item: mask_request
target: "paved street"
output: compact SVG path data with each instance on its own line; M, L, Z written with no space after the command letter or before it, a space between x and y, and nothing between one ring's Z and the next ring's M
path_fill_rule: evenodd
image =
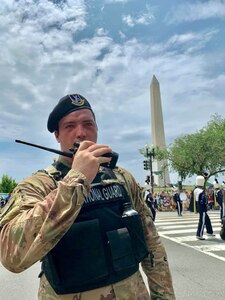
M200 241L195 238L198 220L198 215L190 212L185 212L182 217L178 217L176 212L157 212L156 225L161 236L167 252L177 300L210 300L212 299L221 300L225 299L224 271L225 269L225 241L222 241L219 235L220 228L219 215L219 211L209 211L209 214L216 237L207 237L205 233L206 240Z
M210 237L206 235L206 229L204 233L205 240L196 240L196 234L199 216L199 215L187 211L183 213L183 216L177 216L177 212L157 212L157 215L155 223L159 232L161 237L177 243L194 249L221 260L225 262L225 241L221 240L219 233L221 227L219 217L219 211L212 211L207 212L210 217L215 237Z

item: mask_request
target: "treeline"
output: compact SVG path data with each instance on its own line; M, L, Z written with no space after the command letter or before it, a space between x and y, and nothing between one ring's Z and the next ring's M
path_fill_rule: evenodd
M225 119L218 115L214 115L208 123L201 129L192 134L187 134L179 137L175 139L174 143L168 147L166 156L170 162L170 165L174 171L178 172L179 176L183 180L193 175L200 175L207 174L207 181L212 176L218 176L219 173L223 175L225 171L225 154L224 156L225 148Z
M7 175L3 175L0 181L0 193L11 193L16 186L17 185L16 181Z

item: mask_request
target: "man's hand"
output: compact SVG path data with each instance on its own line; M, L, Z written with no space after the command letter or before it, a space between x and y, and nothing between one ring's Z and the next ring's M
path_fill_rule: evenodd
M95 143L90 141L84 141L82 142L81 142L79 147L74 157L72 165L72 168L84 174L89 182L90 183L92 182L96 175L98 171L100 164L110 162L111 158L112 157L103 157L104 154L112 152L112 150L109 146Z

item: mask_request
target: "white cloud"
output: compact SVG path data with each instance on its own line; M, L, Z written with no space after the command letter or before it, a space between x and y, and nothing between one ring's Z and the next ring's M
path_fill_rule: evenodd
M201 49L205 47L207 43L211 40L218 34L218 30L210 29L212 30L207 30L196 32L189 32L181 34L176 34L172 36L169 39L164 45L164 50L173 48L178 50L181 51L181 50L189 52L189 53L194 52Z
M125 3L133 1L131 0L105 0L106 5L107 4L116 3Z
M146 12L140 13L138 15L132 16L130 14L122 16L122 21L130 27L134 27L136 25L148 25L152 23L155 17L154 17L153 13L153 9L148 6L146 8Z
M108 33L108 31L103 28L97 28L96 31L96 35L102 36L106 36Z
M135 172L139 179L145 174L140 165L141 157L137 151L146 143L151 144L149 83L154 73L160 82L167 142L170 142L181 133L192 132L206 124L213 112L224 113L224 92L225 80L224 71L221 67L224 61L224 54L204 53L203 49L218 35L218 31L202 29L197 32L188 28L179 35L176 30L165 39L157 43L141 42L136 38L127 41L127 30L120 31L122 43L116 42L103 27L95 28L95 35L78 41L73 37L86 26L87 11L83 1L62 1L61 6L49 1L25 1L8 1L4 0L1 2L0 31L0 42L2 46L0 53L0 88L1 94L0 109L1 113L0 126L0 141L9 143L16 138L44 144L50 147L57 147L54 138L46 131L46 121L49 113L59 98L70 92L78 92L90 99L99 123L99 138L101 142L108 143L120 154L120 164ZM22 161L22 146L14 146L20 153L6 154L4 161L10 159L11 163L4 164L4 171L11 175L11 166L17 166L14 177L24 176L17 163ZM49 155L40 152L39 160L30 166L30 172L49 164ZM137 24L138 18L142 23L140 16L134 19L130 18L130 24ZM214 74L212 69L217 69L218 65L220 69ZM22 10L26 7L27 14Z
M129 26L132 27L135 25L135 22L133 18L129 15L124 15L122 18L123 22Z
M175 7L172 8L166 17L166 22L170 23L191 22L199 20L203 20L213 18L219 18L224 19L225 17L225 4L224 0L211 0L207 1L197 1L194 3L184 3Z
M121 39L125 39L126 37L126 35L121 31L119 31L119 37L120 35Z

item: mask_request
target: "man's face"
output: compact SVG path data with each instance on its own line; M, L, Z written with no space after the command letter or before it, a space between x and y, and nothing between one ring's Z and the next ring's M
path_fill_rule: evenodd
M94 142L98 141L97 140L97 126L94 118L92 112L88 109L83 109L72 112L64 117L59 121L58 127L58 131L55 132L55 136L58 142L60 143L62 151L67 151L73 147L74 142L77 142L87 140Z

